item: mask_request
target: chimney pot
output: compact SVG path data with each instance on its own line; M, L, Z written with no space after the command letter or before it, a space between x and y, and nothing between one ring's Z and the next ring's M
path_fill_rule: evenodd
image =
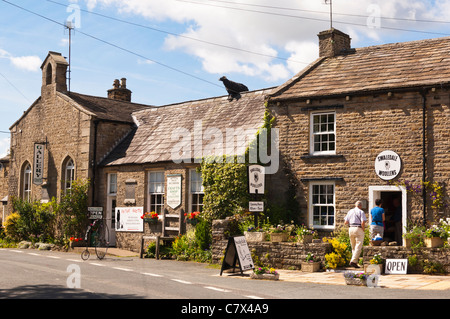
M113 88L107 91L109 99L125 101L130 102L131 100L131 94L132 92L126 88L126 79L122 78L120 83L118 79L115 79L113 83Z

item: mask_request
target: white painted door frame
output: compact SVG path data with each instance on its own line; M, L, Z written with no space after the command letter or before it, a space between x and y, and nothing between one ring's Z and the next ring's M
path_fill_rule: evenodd
M371 217L370 213L371 209L375 207L375 200L381 197L381 192L401 192L402 196L402 235L404 235L407 218L407 192L405 186L396 186L387 185L383 186L369 186L369 208L368 212L369 218L369 225L371 222Z

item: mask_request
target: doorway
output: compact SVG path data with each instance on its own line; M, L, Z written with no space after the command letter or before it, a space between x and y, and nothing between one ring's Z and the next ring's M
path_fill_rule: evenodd
M382 207L385 211L385 228L383 240L391 242L396 241L398 246L403 246L403 233L405 228L407 216L407 195L405 187L401 186L369 186L369 211L375 206L375 199L382 199ZM369 213L369 222L371 222L371 217Z
M109 246L113 247L116 245L115 220L115 216L116 200L116 196L108 196L107 199L107 203L106 222L108 227L109 235Z

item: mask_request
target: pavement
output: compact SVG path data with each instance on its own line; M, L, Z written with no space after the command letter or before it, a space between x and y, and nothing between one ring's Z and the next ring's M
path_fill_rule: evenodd
M377 287L383 288L398 289L434 290L441 290L447 294L450 299L450 275L436 275L414 274L407 274L405 275L380 275ZM348 268L337 271L323 271L311 273L293 270L276 269L280 276L279 280L283 281L320 284L341 285L346 285L343 273L348 270L355 271L363 271L363 269ZM118 257L139 257L139 253L115 248L109 248L107 254ZM249 277L243 277L241 278L249 279Z

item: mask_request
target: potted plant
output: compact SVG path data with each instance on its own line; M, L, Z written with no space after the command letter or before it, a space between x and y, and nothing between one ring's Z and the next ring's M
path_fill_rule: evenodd
M346 285L350 285L367 286L367 280L369 276L370 275L364 272L360 272L346 271L344 274L345 281Z
M301 270L304 272L316 272L320 270L320 259L313 254L309 252L304 262L301 263Z
M447 238L447 232L440 226L442 225L433 225L433 226L425 231L425 243L426 247L434 248L437 247L442 247L444 243L444 238Z
M406 248L418 248L423 246L424 245L423 240L423 236L424 228L420 226L411 226L406 229L406 231L403 236L403 243Z
M303 243L311 243L313 239L317 234L314 230L310 229L303 225L302 225L296 229L296 231L297 241Z
M249 226L245 232L244 230L244 235L248 243L249 242L261 242L265 241L265 232L263 231L258 227L250 226L250 228Z
M199 218L200 212L196 211L191 213L186 213L184 214L186 223L193 225L195 225L199 222Z
M364 271L369 273L369 271L372 267L373 270L375 268L374 272L375 272L378 274L382 274L384 269L384 260L381 256L381 254L377 253L379 254L375 254L371 260L370 259L369 264L365 264L364 267Z
M159 216L156 212L152 211L153 212L146 212L141 216L141 220L142 219L149 224L156 224L159 218Z
M288 240L289 236L289 232L284 226L280 225L279 225L275 228L271 228L270 231L270 238L271 242L284 242Z
M279 278L279 274L274 268L262 267L257 267L259 268L254 268L252 273L251 274L250 278L253 279L261 279L274 280L278 280Z

